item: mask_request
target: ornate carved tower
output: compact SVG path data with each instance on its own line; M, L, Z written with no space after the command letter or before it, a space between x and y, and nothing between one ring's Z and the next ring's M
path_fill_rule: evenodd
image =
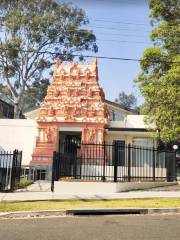
M62 126L67 132L70 127L79 127L81 130L81 141L84 143L104 143L104 129L107 123L107 111L104 102L104 93L98 82L98 72L96 59L89 64L79 64L75 63L67 64L62 64L61 60L57 58L54 72L50 86L48 87L47 94L40 108L40 112L37 121L39 134L36 143L36 147L33 153L31 164L50 164L52 160L53 151L58 151L58 146L59 138L61 135L61 130Z

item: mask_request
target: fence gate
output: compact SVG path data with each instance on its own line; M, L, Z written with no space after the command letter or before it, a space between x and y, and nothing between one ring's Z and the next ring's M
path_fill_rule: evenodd
M19 187L21 171L22 152L17 150L12 151L14 152L9 152L1 151L0 154L0 191L12 191L18 188Z
M67 141L69 142L61 143L60 146L60 151L58 152L54 152L53 161L54 174L55 180L57 180L61 177L62 178L75 178L77 177L80 164L78 161L78 153L80 142L78 141Z

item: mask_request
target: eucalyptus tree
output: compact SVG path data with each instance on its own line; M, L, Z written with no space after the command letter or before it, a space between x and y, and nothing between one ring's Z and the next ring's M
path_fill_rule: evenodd
M131 94L127 94L123 91L119 93L118 98L115 99L115 102L127 108L132 108L136 109L137 107L137 100L136 96L132 93Z
M52 0L0 0L0 81L2 85L1 89L5 89L8 96L13 101L15 108L14 112L15 118L18 118L21 110L23 96L25 92L32 86L33 82L45 78L53 63L55 58L59 55L64 60L72 60L75 54L81 54L84 50L97 52L96 38L92 31L87 29L88 20L84 11L81 9L71 4L60 3Z
M150 127L152 124L156 126L154 133L156 137L160 137L165 142L170 142L178 140L180 137L180 0L149 0L149 5L151 13L151 22L154 27L151 33L151 38L154 44L153 48L147 48L144 52L141 63L141 72L136 81L138 84L141 92L144 97L143 111L147 115L146 120Z

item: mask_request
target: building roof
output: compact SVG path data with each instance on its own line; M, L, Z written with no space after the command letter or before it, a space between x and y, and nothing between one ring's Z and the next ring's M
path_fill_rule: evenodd
M128 111L130 113L135 114L139 114L139 112L137 110L128 108L123 106L123 105L113 102L109 100L105 100L105 104L106 103L109 105L111 105L118 108L122 110Z
M126 127L115 128L107 127L106 129L113 132L116 131L121 131L125 132L123 131L137 132L148 132L148 129L146 128L124 128Z
M13 102L11 101L6 97L0 94L0 101L5 104L11 106L9 107L14 107Z

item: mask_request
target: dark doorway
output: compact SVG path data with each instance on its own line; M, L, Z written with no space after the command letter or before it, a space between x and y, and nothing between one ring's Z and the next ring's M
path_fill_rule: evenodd
M59 165L60 175L62 177L77 177L77 175L80 175L80 159L78 156L78 150L80 149L81 141L81 132L60 132L59 137L59 152L60 162L59 160L60 167Z
M113 143L113 162L117 161L116 162L117 166L125 166L125 141L121 140L114 140Z
M74 152L79 146L80 148L81 140L81 132L59 132L59 152L64 153Z

